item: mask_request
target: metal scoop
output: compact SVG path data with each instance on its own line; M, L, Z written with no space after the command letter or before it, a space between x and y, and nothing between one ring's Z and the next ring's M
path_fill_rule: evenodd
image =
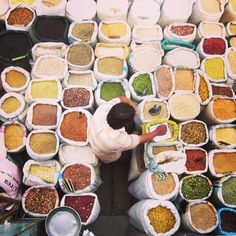
M149 113L152 115L156 115L160 113L162 108L161 106L154 105L153 107L149 109Z

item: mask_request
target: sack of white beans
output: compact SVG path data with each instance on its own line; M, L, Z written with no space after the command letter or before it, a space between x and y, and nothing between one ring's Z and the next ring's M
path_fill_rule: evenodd
M193 1L187 0L181 0L177 1L173 0L165 0L162 6L161 14L160 18L158 22L162 27L166 26L172 23L182 23L187 22L187 21L190 16L192 12L192 7ZM180 8L179 8L181 5L181 11Z
M164 38L171 39L177 39L192 43L195 39L197 30L196 29L196 25L188 23L172 23L164 28Z
M163 201L148 199L144 200L142 200L135 204L130 208L128 212L129 218L130 223L135 227L141 231L146 233L147 235L154 236L161 236L174 235L179 228L180 226L180 217L178 212L176 208L171 202L167 201ZM159 215L158 213L163 211L161 210L165 210L168 215L170 214L170 216L173 220L171 222L167 222L171 225L168 228L163 226L159 232L160 229L154 226L155 225L153 222L155 219L161 217L160 220L164 222L165 220L166 222L166 217L163 217L161 213Z
M159 3L154 0L136 0L138 1L133 1L133 2L129 10L128 17L128 24L129 24L131 28L135 25L153 25L157 23L159 19L160 15L160 7Z
M97 3L97 15L98 21L108 21L121 20L126 21L127 17L128 9L129 5L129 1L127 0L119 0L115 1L105 0L98 0Z
M34 61L35 61L39 58L38 57L45 55L53 55L62 58L66 57L65 56L65 54L67 46L63 43L57 42L42 42L34 45L32 49L32 56Z
M36 11L37 15L52 15L61 16L65 16L65 10L67 2L67 0L55 1L51 3L50 1L48 2L43 1L45 0L39 0L37 3L36 7Z
M195 51L194 50L183 47L180 47L168 52L167 52L163 59L163 63L172 67L178 66L182 66L191 68L195 69L199 68L200 64L200 59L198 53Z
M158 173L152 172L149 170L147 170L141 174L138 179L134 181L129 185L128 189L129 193L137 199L140 200L147 199L164 200L168 200L172 201L176 198L178 194L179 182L178 176L174 173L166 174L168 173Z
M58 103L49 101L43 101L39 102L36 102L30 105L30 106L27 112L26 122L25 123L28 129L28 130L43 129L56 129L59 124L59 120L62 112L62 108L61 107Z
M59 160L60 162L63 166L72 163L85 163L90 164L93 166L97 166L98 162L98 159L95 154L94 154L90 145L80 147L76 146L69 145L65 144L61 144L59 150Z
M188 21L194 24L198 24L199 22L205 20L203 21L217 22L219 21L224 11L224 6L226 2L227 1L222 0L218 1L219 0L207 1L197 0L194 4L192 9L192 13Z

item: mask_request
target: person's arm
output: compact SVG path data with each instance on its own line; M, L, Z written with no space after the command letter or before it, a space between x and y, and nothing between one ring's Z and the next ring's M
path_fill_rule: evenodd
M119 98L122 103L124 103L128 104L134 108L135 110L135 105L130 99L125 96L120 96Z
M149 133L145 134L139 136L140 140L140 143L144 143L150 141L155 137L157 136L161 136L165 134L167 130L166 126L165 125L161 125L157 127L156 130L153 131Z

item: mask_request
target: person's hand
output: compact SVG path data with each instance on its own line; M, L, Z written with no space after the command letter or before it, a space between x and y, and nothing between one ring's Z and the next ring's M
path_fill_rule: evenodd
M163 124L159 126L155 129L155 132L156 136L161 136L165 134L166 134L167 130L167 129L166 125Z

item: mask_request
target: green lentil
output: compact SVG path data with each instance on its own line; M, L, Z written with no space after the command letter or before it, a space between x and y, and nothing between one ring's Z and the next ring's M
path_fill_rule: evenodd
M135 78L132 84L134 90L138 96L140 96L151 95L153 92L152 87L152 83L149 75L147 74L141 74L136 77Z
M100 94L100 98L106 101L108 101L114 98L121 96L125 96L125 92L121 83L117 82L104 82L102 86L101 87Z
M204 198L208 196L211 190L211 186L206 178L205 178L201 176L193 176L183 180L182 187L182 191L183 197L189 200L193 200L200 199Z
M236 205L236 177L232 177L230 178L224 182L223 181L222 188L222 195L224 200L226 204L232 205Z

